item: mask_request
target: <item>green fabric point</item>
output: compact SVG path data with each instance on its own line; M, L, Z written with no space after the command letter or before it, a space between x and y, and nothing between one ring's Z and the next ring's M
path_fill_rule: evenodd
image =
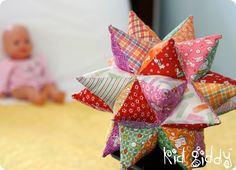
M194 76L194 80L196 80L206 75L209 71L212 65L213 61L215 57L216 52L219 44L219 42L217 42L217 44L213 47L211 51L208 55L204 63L203 64L199 69L198 73ZM205 66L205 68L200 68L204 66Z
M127 168L133 165L134 162L133 162L136 157L140 151L142 151L144 146L148 140L152 137L157 133L155 129L153 128L136 128L124 126L120 124L119 125L120 138L122 139L120 145L120 157L121 167L123 168ZM143 156L145 156L145 153L143 153Z

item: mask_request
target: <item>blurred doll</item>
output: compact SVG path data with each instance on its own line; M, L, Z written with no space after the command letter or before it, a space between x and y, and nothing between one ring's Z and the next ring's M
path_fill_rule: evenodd
M32 55L32 44L28 30L24 26L18 25L14 25L7 27L3 34L3 48L5 52L6 56L0 63L0 98L8 95L16 98L26 100L38 105L41 105L45 103L47 99L51 100L58 103L63 103L65 96L64 92L60 91L49 77L48 75L44 58L38 56L36 57Z

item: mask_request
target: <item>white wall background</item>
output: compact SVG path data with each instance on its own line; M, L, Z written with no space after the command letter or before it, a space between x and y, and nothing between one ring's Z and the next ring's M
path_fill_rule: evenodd
M76 82L75 77L81 74L106 66L106 60L111 56L110 39L107 27L111 24L126 31L129 6L128 0L57 0L5 0L0 6L0 36L6 24L19 23L27 25L29 27L34 43L34 53L45 55L48 59L48 63L51 74L63 89L67 91L69 95L79 90L81 86ZM224 36L219 47L212 69L228 76L236 78L236 55L234 51L236 47L236 4L230 0L155 0L154 23L155 30L160 33L161 38L170 31L189 15L194 15L195 19L195 25L197 37L220 33ZM0 59L3 54L0 48Z
M62 88L68 92L69 97L73 92L77 92L80 88L79 84L76 82L75 77L81 74L107 66L107 59L111 56L110 39L108 29L109 23L120 28L126 30L127 24L129 5L128 0L46 0L4 0L0 6L0 35L6 25L18 23L27 25L31 33L34 44L34 54L42 54L47 57L49 69L52 75ZM2 56L3 54L2 49L1 51Z
M155 9L160 10L161 14L160 21L155 21L154 24L155 30L158 30L161 34L161 38L165 35L170 31L189 15L194 15L195 19L195 29L197 37L215 34L223 34L223 38L218 48L217 54L214 62L212 70L234 78L236 79L236 22L236 0L232 1L233 0L155 0ZM159 1L161 6L158 5ZM160 29L158 27L160 23ZM158 20L158 18L155 19Z

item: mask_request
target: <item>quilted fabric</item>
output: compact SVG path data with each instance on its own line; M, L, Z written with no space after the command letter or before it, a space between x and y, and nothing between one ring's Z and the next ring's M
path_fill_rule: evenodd
M84 75L77 78L79 82L86 87L86 93L91 92L91 94L100 98L106 108L110 108L114 114L112 126L104 151L103 156L110 154L115 151L120 150L121 166L121 170L126 169L133 165L157 146L164 150L165 148L174 151L173 156L180 156L183 160L179 165L184 169L192 169L192 152L197 150L203 157L205 148L204 139L204 128L220 124L220 120L217 116L236 108L236 104L232 99L236 94L236 81L222 75L210 71L211 66L222 35L209 36L195 39L193 20L193 16L189 17L184 21L161 41L152 30L141 21L134 12L130 12L129 19L128 34L112 26L109 27L111 38L112 50L114 57L115 65L111 67ZM86 100L87 104L94 107L94 103ZM182 157L183 149L187 149L187 153ZM96 106L97 109L105 109Z
M128 34L135 37L135 38L139 39L143 39L145 41L150 42L154 45L160 42L161 41L159 37L157 36L155 32L150 29L149 26L145 25L145 23L132 11L130 11L129 15L128 30Z

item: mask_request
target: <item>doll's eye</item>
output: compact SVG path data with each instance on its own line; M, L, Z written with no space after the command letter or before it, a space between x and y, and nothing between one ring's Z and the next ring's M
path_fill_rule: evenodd
M17 40L15 41L14 42L15 47L16 46L19 45L19 41Z
M30 40L28 39L27 39L23 42L26 44L30 44Z

